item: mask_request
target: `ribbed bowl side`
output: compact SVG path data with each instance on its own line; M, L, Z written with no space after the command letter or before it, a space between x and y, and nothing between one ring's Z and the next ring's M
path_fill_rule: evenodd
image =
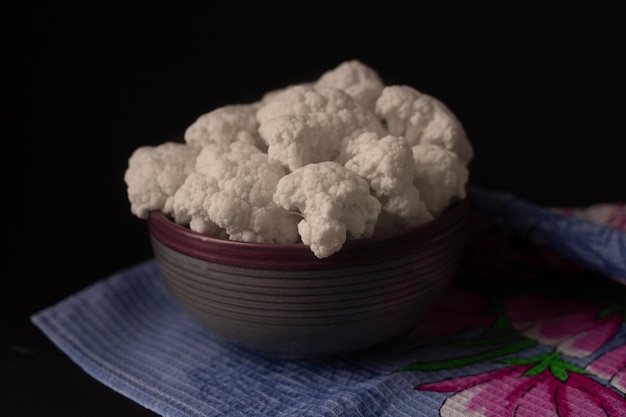
M395 256L386 258L370 256L365 251L357 261L332 268L327 261L322 269L285 269L284 264L276 269L246 267L240 264L232 265L212 261L184 253L164 243L153 233L151 239L155 256L168 288L175 298L188 313L216 335L236 344L284 356L322 356L368 347L388 340L405 332L419 320L441 296L449 285L458 265L465 241L465 222L462 216L448 224L446 229L427 240L415 239L413 245L404 243ZM386 247L388 253L394 253L391 247ZM242 250L241 258L247 254Z

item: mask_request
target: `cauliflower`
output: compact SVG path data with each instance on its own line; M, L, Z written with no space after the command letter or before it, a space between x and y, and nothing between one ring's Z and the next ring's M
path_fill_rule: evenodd
M440 101L409 86L398 85L385 87L376 103L376 113L384 119L389 134L396 136L404 136L410 146L422 143L430 143L441 146L457 154L462 164L467 165L473 158L473 149L461 124L451 111Z
M285 173L281 165L269 160L266 154L247 142L237 142L229 146L212 144L204 147L196 159L195 172L189 176L173 197L174 218L179 223L188 223L191 229L201 233L222 234L233 240L262 243L295 243L299 238L297 230L297 217L278 207L272 200L278 181Z
M275 117L283 115L305 115L316 112L333 113L341 109L350 109L356 107L356 102L351 96L339 89L335 88L316 88L315 86L307 84L302 84L290 87L277 92L270 97L266 97L257 111L256 116L258 121L261 125Z
M282 177L279 181L273 199L276 204L286 210L298 210L303 218L298 224L298 231L304 244L309 245L314 254L319 258L325 258L340 250L345 242L348 234L353 238L362 238L371 236L381 208L380 202L370 194L369 186L366 180L336 162L328 161L306 165Z
M419 189L429 211L436 217L442 214L445 209L454 201L465 198L466 194L466 185L469 175L468 169L460 161L457 154L436 145L426 143L412 146L412 153L415 166L413 184Z
M211 207L213 198L218 195L219 189L218 181L216 178L196 172L192 172L187 178L174 196L172 214L175 222L179 224L188 225L190 229L200 233L223 238L229 238L225 230L212 221L208 213L208 208Z
M240 141L252 144L258 146L264 146L264 144L258 135L258 123L256 117L256 113L259 105L255 103L253 104L229 105L215 109L198 117L186 130L184 136L186 143L197 148L201 148L209 144L214 143L226 145L236 141Z
M452 204L464 198L469 174L468 165L473 158L473 149L459 120L442 102L407 85L385 85L375 71L358 60L349 60L324 73L316 80L291 85L267 92L257 102L222 106L199 116L184 132L184 143L168 142L156 147L140 147L131 155L125 176L132 213L146 219L150 211L159 210L177 222L197 232L238 241L265 243L304 243L319 258L325 258L339 251L347 240L387 235L427 222L440 215Z
M311 163L334 160L339 155L341 142L346 138L355 136L362 132L371 131L381 134L385 133L377 115L363 107L348 94L336 88L317 88L305 85L298 85L278 93L260 107L257 113L259 124L259 134L267 144L269 157L278 161L291 171Z
M376 234L384 234L410 227L432 220L432 215L428 211L424 202L420 197L420 193L413 183L415 165L411 148L403 137L397 137L389 135L379 139L377 135L371 132L367 132L348 142L343 156L354 154L345 163L345 167L367 180L373 194L382 203L382 212L376 228Z
M373 111L375 108L376 101L382 92L384 85L378 74L371 68L356 60L342 62L338 67L324 73L315 83L315 87L320 88L337 88L344 91L356 100L361 103L364 107Z
M136 149L129 159L128 166L124 175L124 180L127 185L127 195L131 205L131 212L140 218L147 219L150 211L157 210L167 214L172 213L172 206L175 193L185 180L188 175L193 171L198 150L185 144L174 142L166 142L157 146L143 146Z

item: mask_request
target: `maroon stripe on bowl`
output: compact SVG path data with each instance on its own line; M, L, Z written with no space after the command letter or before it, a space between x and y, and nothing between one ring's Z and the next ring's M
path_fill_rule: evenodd
M368 259L383 261L406 252L412 252L421 245L432 240L445 239L451 235L457 235L458 229L464 227L469 205L467 198L454 205L442 215L427 223L410 229L403 233L388 237L353 240L346 242L341 250L327 258L321 259L316 258L308 246L301 244L267 244L233 241L209 236L195 232L186 227L175 223L159 212L151 212L148 221L149 232L157 239L166 245L196 258L243 267L263 268L276 270L285 269L298 269L303 270L335 268L354 265L363 260L366 255Z

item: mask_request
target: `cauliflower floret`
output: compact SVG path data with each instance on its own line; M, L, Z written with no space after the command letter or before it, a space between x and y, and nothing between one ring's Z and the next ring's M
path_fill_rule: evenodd
M311 86L299 85L276 94L274 98L262 106L256 114L260 123L259 133L268 146L268 154L270 158L278 161L291 171L308 164L334 160L339 154L341 142L347 137L353 137L365 131L371 131L381 134L385 131L375 113L364 108L345 92L334 88L317 89Z
M190 175L175 195L174 210L176 222L189 221L190 229L203 233L209 230L221 229L232 240L263 243L295 243L299 238L297 230L297 217L277 206L272 200L278 181L286 173L281 165L268 159L267 155L252 145L244 142L237 142L227 146L214 144L205 146L196 159L196 170L194 175Z
M419 144L412 147L412 153L415 166L413 183L421 191L421 196L429 210L434 216L438 216L455 201L466 197L466 185L469 175L467 167L460 162L456 154L439 146L431 144Z
M265 92L260 100L259 105L262 106L280 97L281 95L289 90L296 88L306 88L304 89L314 88L314 82L304 82L302 83L292 84L287 86L278 88Z
M230 105L218 108L202 115L186 129L184 136L185 141L190 145L198 148L202 148L207 145L213 143L227 145L233 142L240 141L263 147L265 146L263 142L258 135L258 122L256 118L256 113L260 105L256 103L248 104Z
M279 181L273 198L275 203L286 210L298 210L304 217L297 226L303 243L309 246L317 258L325 258L340 250L348 238L356 239L370 237L381 209L380 202L370 194L369 186L365 180L336 162L328 161L306 165L282 177Z
M414 187L408 189L406 194L390 196L383 206L383 210L379 217L374 234L376 236L383 236L401 232L410 227L425 223L433 219L432 215L428 210L425 203L421 198L419 191Z
M473 157L473 149L460 122L444 103L433 97L420 92L409 86L386 86L376 103L376 112L386 121L388 133L392 135L405 137L410 146L422 143L432 143L443 147L457 154L461 163L467 166Z
M219 191L218 179L196 172L192 172L186 179L174 196L173 209L173 216L176 223L184 225L188 225L190 229L197 232L219 237L227 238L226 231L211 220L208 214L208 209L212 204Z
M407 187L412 186L414 164L411 149L404 138L388 135L380 139L377 135L371 132L367 132L362 134L353 141L359 144L355 149L356 153L345 163L346 167L367 180L375 196L380 197L387 196L403 192Z
M171 213L174 195L189 174L193 171L198 150L182 143L166 142L157 146L143 146L136 149L129 159L128 166L124 175L124 180L127 185L127 193L131 208L131 212L140 218L147 219L151 210L158 210L165 214Z
M256 114L257 120L261 125L275 117L283 115L305 115L310 113L319 112L332 113L339 109L356 107L356 103L353 98L346 93L336 88L328 88L318 89L309 84L299 84L288 88L283 89L274 93L271 97L265 99Z
M274 118L265 123L261 126L260 133L268 142L268 156L272 159L280 162L291 171L295 169L313 162L320 162L328 159L338 151L338 140L333 137L342 133L338 130L333 129L333 125L340 123L337 118L325 113L314 113L307 115L285 115Z
M345 163L345 167L367 180L374 196L382 203L382 212L376 227L376 235L390 233L430 221L433 217L420 197L418 189L413 185L414 169L414 162L411 149L404 138L388 135L380 139L375 133L364 133L355 139L353 144L346 145L346 155L354 153L352 157Z
M195 165L195 171L217 178L228 178L240 175L239 170L239 163L251 163L256 159L265 160L264 156L258 157L264 153L253 145L245 142L234 142L230 144L211 144L204 147L196 158ZM284 170L280 168L281 175L284 175Z
M382 92L384 85L378 74L371 68L357 60L350 60L342 63L335 68L322 74L315 84L316 88L325 88L330 87L337 88L344 91L358 101L364 107L374 111L376 101Z

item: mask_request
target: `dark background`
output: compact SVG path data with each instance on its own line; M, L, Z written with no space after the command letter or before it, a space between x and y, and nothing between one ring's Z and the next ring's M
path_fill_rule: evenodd
M626 200L626 138L624 132L625 66L622 61L626 45L623 14L598 2L502 2L498 3L445 2L413 2L403 7L389 3L348 7L298 3L275 10L239 5L216 7L214 1L202 6L151 5L147 8L102 6L98 7L25 6L6 14L3 41L3 100L9 111L3 115L3 170L6 268L3 276L2 387L0 415L92 416L153 414L92 379L61 353L29 321L30 315L117 271L151 257L145 222L131 216L123 176L128 158L136 147L182 139L185 128L199 115L222 105L256 101L264 92L293 83L313 80L347 59L358 59L375 69L387 84L408 84L447 103L464 125L477 155L471 166L471 184L512 193L540 205L578 206Z

